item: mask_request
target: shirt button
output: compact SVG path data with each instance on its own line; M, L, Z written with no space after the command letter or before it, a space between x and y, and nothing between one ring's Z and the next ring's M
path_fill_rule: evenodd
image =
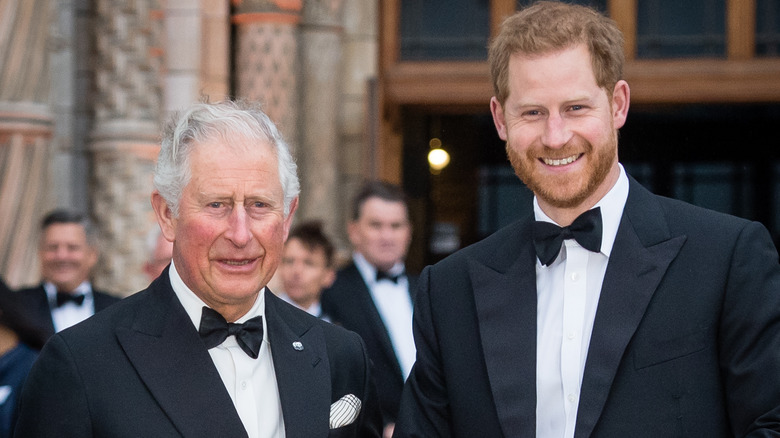
M576 398L575 394L569 394L567 398L568 398L568 401L572 403L576 402L577 398Z
M576 335L576 333L575 331L571 331L567 334L567 338L570 340L574 339Z
M242 390L246 390L247 386L247 382L246 381L242 381L241 384L241 388Z
M577 282L579 278L579 273L575 272L571 274L571 279L573 282Z

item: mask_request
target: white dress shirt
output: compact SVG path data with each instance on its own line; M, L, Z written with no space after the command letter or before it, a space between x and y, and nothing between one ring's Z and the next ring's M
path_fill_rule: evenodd
M573 239L565 240L557 259L550 266L545 266L537 259L536 274L538 306L537 311L537 388L536 429L538 438L573 438L583 373L604 275L628 194L628 179L621 164L620 176L613 188L594 207L601 207L603 228L601 249L599 253L590 252L582 247ZM538 201L534 197L534 213L537 220L555 223L539 208Z
M84 281L71 292L75 295L84 295L85 298L81 305L71 302L64 303L62 306L57 307L57 287L53 284L47 281L44 285L48 300L55 332L59 332L80 322L88 318L95 313L94 298L90 282Z
M408 377L416 358L416 350L413 337L412 326L412 303L409 291L409 283L407 275L401 275L396 283L385 279L376 282L377 269L372 265L359 253L354 253L353 259L370 292L373 301L389 334L393 348L401 368L404 380ZM404 273L404 264L398 262L387 272L392 275L398 275Z
M250 438L285 438L285 432L283 416L272 356L268 339L266 318L263 318L263 342L257 359L253 359L240 348L234 336L230 336L221 344L208 351ZM202 308L207 305L184 284L172 261L169 275L173 289L197 330L200 324ZM255 316L264 315L264 296L265 288L262 288L251 310L235 322L242 323Z

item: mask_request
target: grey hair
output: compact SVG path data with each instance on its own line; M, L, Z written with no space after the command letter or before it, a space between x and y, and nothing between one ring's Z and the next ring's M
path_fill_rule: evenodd
M57 224L75 224L79 225L83 228L89 245L95 248L99 246L99 230L87 215L75 210L62 208L53 210L46 214L41 221L40 226L40 231L45 231L49 226Z
M292 203L301 190L297 172L297 167L289 148L276 126L257 104L246 101L224 101L216 103L197 103L174 115L164 128L154 178L154 187L160 193L175 217L179 215L179 204L184 188L192 178L189 160L194 145L218 138L228 140L232 137L271 143L278 161L278 171L284 195L284 210L285 218L289 215ZM232 146L230 141L225 142Z

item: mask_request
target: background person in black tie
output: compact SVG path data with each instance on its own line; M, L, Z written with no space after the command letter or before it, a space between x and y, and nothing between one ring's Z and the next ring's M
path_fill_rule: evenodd
M379 437L381 418L362 340L358 335L318 319L282 301L265 287L276 270L298 201L299 184L295 164L276 127L260 109L247 103L224 102L213 104L195 104L174 117L164 131L151 200L164 236L173 243L172 263L146 290L136 293L82 323L53 336L42 351L26 382L16 432L18 437L173 437Z
M366 343L373 363L380 401L387 425L385 435L391 433L397 414L403 384L414 362L415 350L411 329L412 313L412 294L417 278L405 272L404 262L411 240L411 227L406 196L398 186L381 181L372 181L365 184L355 197L352 207L352 219L348 225L348 235L354 251L351 263L339 270L334 284L322 293L322 310L331 317L334 322L360 334Z
M280 295L284 300L326 321L330 321L330 317L322 311L320 299L322 290L331 285L335 279L334 263L335 259L335 249L329 238L325 235L320 221L309 221L297 225L292 230L285 244L279 271L283 291Z
M37 357L37 351L27 345L30 339L36 340L40 338L35 328L29 326L17 307L16 294L10 290L0 278L0 438L7 438L13 436L13 427L16 421L19 396L26 377L34 361Z
M415 305L416 364L406 384L395 437L707 437L780 436L780 263L768 231L760 224L710 211L651 194L626 174L618 160L618 131L626 122L630 98L629 85L622 79L623 39L614 22L592 9L559 2L537 2L506 20L488 50L495 96L489 101L495 125L517 175L535 194L533 214L423 271ZM569 229L556 249L552 259L539 260L534 246L535 219L567 227L580 215L596 207L600 210ZM600 217L602 233L593 252L578 242L585 228L597 229Z
M47 339L53 334L82 321L120 300L105 291L94 290L90 281L91 272L98 260L98 240L97 231L89 220L81 213L64 209L57 209L46 214L41 222L41 232L38 251L43 282L35 287L19 290L19 305L31 325L37 328L42 337L31 345L40 349Z

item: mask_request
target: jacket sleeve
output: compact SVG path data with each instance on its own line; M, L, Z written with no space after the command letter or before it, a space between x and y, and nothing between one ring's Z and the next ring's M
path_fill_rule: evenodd
M54 335L43 349L28 376L21 394L18 420L14 432L16 437L78 437L83 438L92 436L91 421L82 379L77 370L66 343L59 335Z
M443 376L441 357L438 348L439 343L432 321L429 287L430 279L430 267L426 267L419 277L415 300L413 328L417 354L416 361L404 387L400 410L393 437L397 438L416 437L422 438L445 437L451 436L448 406L448 396Z
M370 371L371 368L365 345L358 335L354 335L359 338L361 347L363 364L364 364L364 375L363 408L360 415L360 426L357 435L359 437L373 437L380 438L382 435L382 429L383 421L380 409L376 386Z
M754 221L745 227L736 241L729 270L719 334L721 340L720 359L727 400L729 416L734 436L776 436L780 430L780 268L777 251L766 229Z

